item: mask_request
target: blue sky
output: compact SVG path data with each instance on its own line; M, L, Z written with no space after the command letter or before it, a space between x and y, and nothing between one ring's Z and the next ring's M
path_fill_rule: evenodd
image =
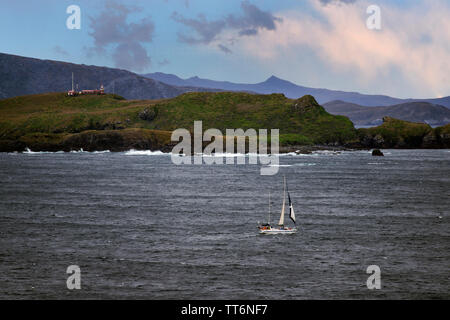
M367 93L385 94L398 97L429 98L450 95L449 63L450 59L450 29L447 21L450 13L450 6L446 0L381 1L347 0L285 0L281 1L215 0L132 0L128 1L110 0L42 0L38 1L16 0L0 2L0 52L38 58L122 68L141 73L161 71L185 78L196 75L205 78L251 83L263 81L272 74L301 85ZM69 30L66 26L67 15L66 8L70 5L78 5L81 9L81 30ZM366 27L367 7L374 3L380 8L381 30L370 30Z

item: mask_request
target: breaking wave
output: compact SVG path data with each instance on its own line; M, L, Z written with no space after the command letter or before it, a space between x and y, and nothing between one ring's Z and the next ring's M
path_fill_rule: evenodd
M317 164L315 163L295 163L294 166L314 166Z
M50 151L33 151L31 150L27 147L25 151L21 152L24 154L55 154L74 153L78 153L97 154L109 153L111 152L109 150L97 151L88 152L90 151L84 151L81 147L80 150L72 150L68 152L62 151L54 151L56 152Z
M268 167L290 167L293 165L285 164L272 164L268 165Z
M197 154L203 157L244 157L249 155L251 154L233 153L214 153L210 154Z
M160 155L171 155L171 153L165 153L161 151L141 150L136 150L132 149L126 152L125 151L125 155L137 156L141 156L143 155L147 156Z

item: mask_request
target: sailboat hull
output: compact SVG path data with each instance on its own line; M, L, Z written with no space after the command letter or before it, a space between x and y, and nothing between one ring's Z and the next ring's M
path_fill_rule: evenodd
M293 234L297 232L298 231L297 228L289 228L281 229L275 228L272 228L268 229L260 229L260 234Z

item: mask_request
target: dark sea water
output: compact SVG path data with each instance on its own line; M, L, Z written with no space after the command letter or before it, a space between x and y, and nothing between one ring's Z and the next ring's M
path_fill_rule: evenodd
M278 175L260 176L260 165L173 166L169 155L112 153L48 153L0 154L0 298L17 299L207 299L450 299L450 152L446 150L383 150L386 157L373 157L366 151L335 153L328 152L299 156L282 156ZM278 219L282 200L282 175L286 175L300 230L296 235L258 235L257 222L267 220L269 190L272 196L274 219ZM366 285L368 265L378 265L381 269L381 290L369 290ZM78 265L81 269L81 290L67 290L68 265Z

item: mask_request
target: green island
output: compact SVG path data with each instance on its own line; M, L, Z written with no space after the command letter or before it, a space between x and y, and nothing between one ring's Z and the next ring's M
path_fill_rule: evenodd
M331 115L309 94L298 99L288 99L282 94L271 94L265 95L240 92L189 92L170 99L150 100L127 100L117 95L86 95L70 97L65 93L51 93L22 96L0 100L0 152L24 151L28 148L34 151L69 151L82 149L86 151L123 151L133 149L170 151L177 142L170 141L171 132L179 127L193 131L194 121L199 120L203 121L203 129L216 128L223 132L227 129L280 129L280 144L282 152L293 151L303 148L325 147L361 149L380 148L450 148L450 125L432 129L428 124L413 123L386 117L381 126L365 129L356 129L348 117Z

